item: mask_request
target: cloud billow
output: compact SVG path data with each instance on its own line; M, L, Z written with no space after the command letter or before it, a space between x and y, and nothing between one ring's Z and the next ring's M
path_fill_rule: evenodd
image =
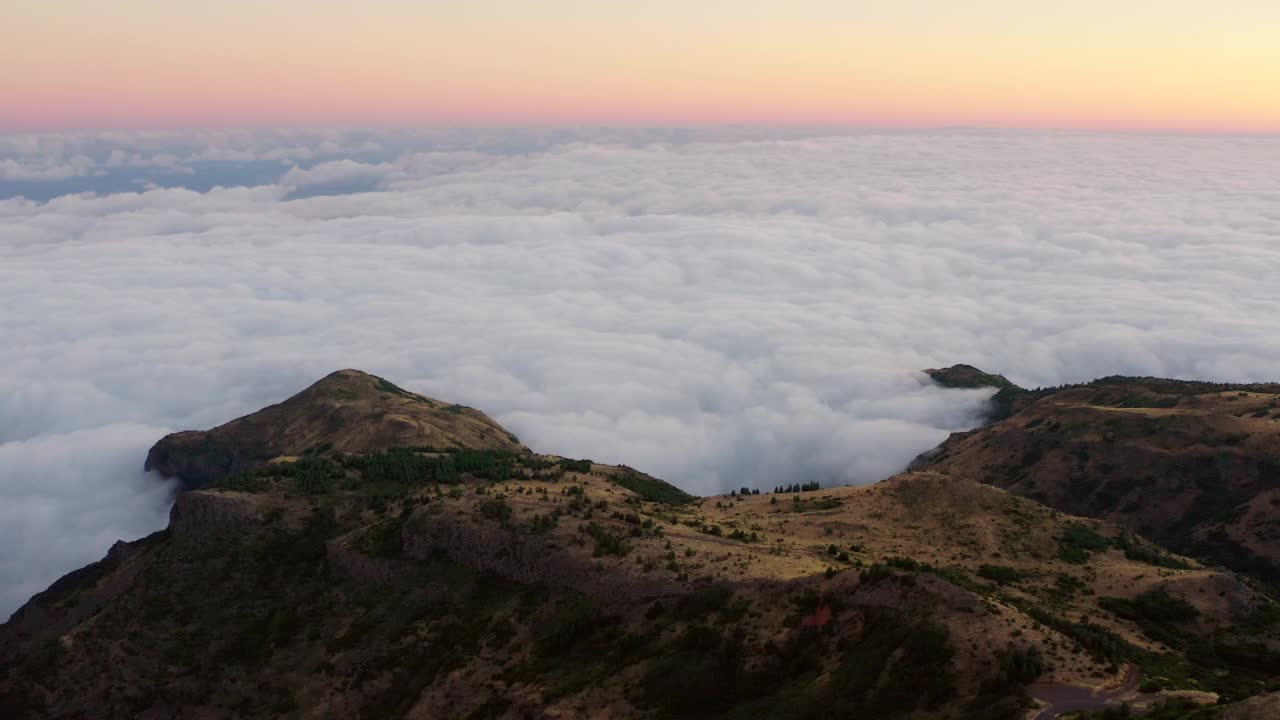
M633 465L701 494L817 478L827 483L870 482L896 471L917 453L974 422L984 394L931 387L919 368L969 362L1033 386L1117 373L1241 380L1275 379L1280 345L1280 175L1280 139L1027 133L865 133L730 131L511 131L354 133L121 134L0 142L0 160L26 178L83 156L164 175L170 185L142 192L0 200L0 335L13 340L0 346L0 508L24 508L22 522L0 517L2 613L64 571L101 555L114 537L140 534L162 523L166 490L139 472L147 445L169 429L208 427L281 399L335 368L356 366L431 395L485 409L535 449ZM220 162L279 163L273 183L205 188L200 167L215 156Z

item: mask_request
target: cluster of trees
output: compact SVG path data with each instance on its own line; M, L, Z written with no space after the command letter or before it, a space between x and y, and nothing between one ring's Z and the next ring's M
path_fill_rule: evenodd
M384 452L344 456L343 461L348 467L359 470L367 482L393 482L403 484L439 483L450 484L459 483L464 475L493 482L507 481L514 478L518 457L508 451L456 449L433 455L425 455L414 449L396 448Z
M558 511L554 510L547 515L539 514L535 514L530 518L529 525L530 532L539 533L546 532L558 526L559 515Z
M1141 594L1131 600L1112 597L1099 597L1099 606L1121 617L1141 624L1145 622L1162 624L1186 622L1194 619L1199 616L1199 612L1193 605L1183 598L1169 593L1166 588L1159 588Z
M1191 567L1188 563L1161 551L1152 546L1141 541L1129 533L1124 533L1116 540L1115 544L1124 551L1126 558L1165 568L1178 569L1187 569Z
M292 478L298 491L310 495L324 494L332 491L336 483L345 477L344 469L329 459L312 455L305 455L292 462L270 463L230 475L211 486L244 492L258 493L267 491L270 480L278 478Z
M1024 576L1022 572L1014 568L1006 566L990 565L985 564L980 566L977 572L979 577L995 582L1000 585L1017 583L1022 580Z
M776 486L773 493L795 493L816 491L821 489L821 484L815 481L799 484L791 484L784 486Z
M654 526L654 521L650 518L643 518L638 514L634 512L623 513L616 511L611 514L611 518L623 521L629 524L637 526L647 530Z
M483 518L498 521L501 525L505 527L509 525L512 517L512 508L501 495L496 495L480 502L479 507L480 513Z
M592 471L592 461L588 459L579 460L571 459L561 459L559 464L562 469L568 472L574 472L588 474Z
M988 687L1003 688L1011 686L1025 686L1037 680L1048 669L1038 648L1031 646L1023 647L1010 645L1001 656L999 668L994 678L989 679L986 684Z
M692 502L696 498L668 483L622 466L622 472L615 474L610 478L611 482L635 493L644 501L675 505L680 505Z
M1078 564L1083 564L1087 563L1092 552L1103 552L1111 546L1111 541L1098 533L1082 525L1072 523L1067 526L1059 540L1059 558L1067 562Z
M631 549L626 536L599 525L593 521L579 526L579 531L587 535L595 540L594 556L614 555L621 557L627 555Z

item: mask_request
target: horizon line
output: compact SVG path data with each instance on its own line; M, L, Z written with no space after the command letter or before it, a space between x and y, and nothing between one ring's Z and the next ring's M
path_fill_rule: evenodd
M0 136L112 133L305 130L324 131L489 130L547 129L705 130L724 129L759 130L819 130L881 133L964 132L1071 134L1207 137L1280 137L1280 128L1264 129L1191 127L1121 126L1021 125L952 123L948 124L867 124L836 122L801 123L797 122L634 122L567 120L549 122L492 121L477 122L351 123L260 123L167 124L0 127Z

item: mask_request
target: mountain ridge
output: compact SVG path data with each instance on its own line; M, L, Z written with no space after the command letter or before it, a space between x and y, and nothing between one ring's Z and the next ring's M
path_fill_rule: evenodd
M1019 388L1007 406L1012 412L970 432L957 433L912 464L1006 488L1066 512L1112 520L1174 549L1249 573L1280 587L1280 413L1280 383L1233 384L1112 376L1088 383L1028 391Z
M1280 685L1280 606L1251 580L1167 551L1121 524L1069 514L972 476L984 431L1032 421L1019 413L948 440L940 456L877 484L828 488L794 484L783 491L695 498L635 469L534 453L482 413L403 391L383 379L348 369L332 374L286 401L209 431L173 434L158 442L147 462L184 482L166 529L138 541L116 544L104 559L57 581L0 627L0 707L13 717L326 717L827 717L836 715L993 720L1069 710L1076 706L1163 704L1164 717L1217 717L1219 707L1247 719ZM960 380L998 378L966 365ZM1029 393L1009 383L996 392Z

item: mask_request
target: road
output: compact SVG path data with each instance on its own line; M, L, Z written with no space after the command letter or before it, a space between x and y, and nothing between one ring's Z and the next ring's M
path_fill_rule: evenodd
M1032 685L1028 689L1030 695L1045 705L1031 720L1050 720L1068 712L1084 710L1099 710L1118 705L1126 701L1140 700L1142 696L1136 692L1142 677L1136 667L1129 665L1126 669L1125 679L1120 685L1114 688L1099 690L1075 686L1049 683Z

